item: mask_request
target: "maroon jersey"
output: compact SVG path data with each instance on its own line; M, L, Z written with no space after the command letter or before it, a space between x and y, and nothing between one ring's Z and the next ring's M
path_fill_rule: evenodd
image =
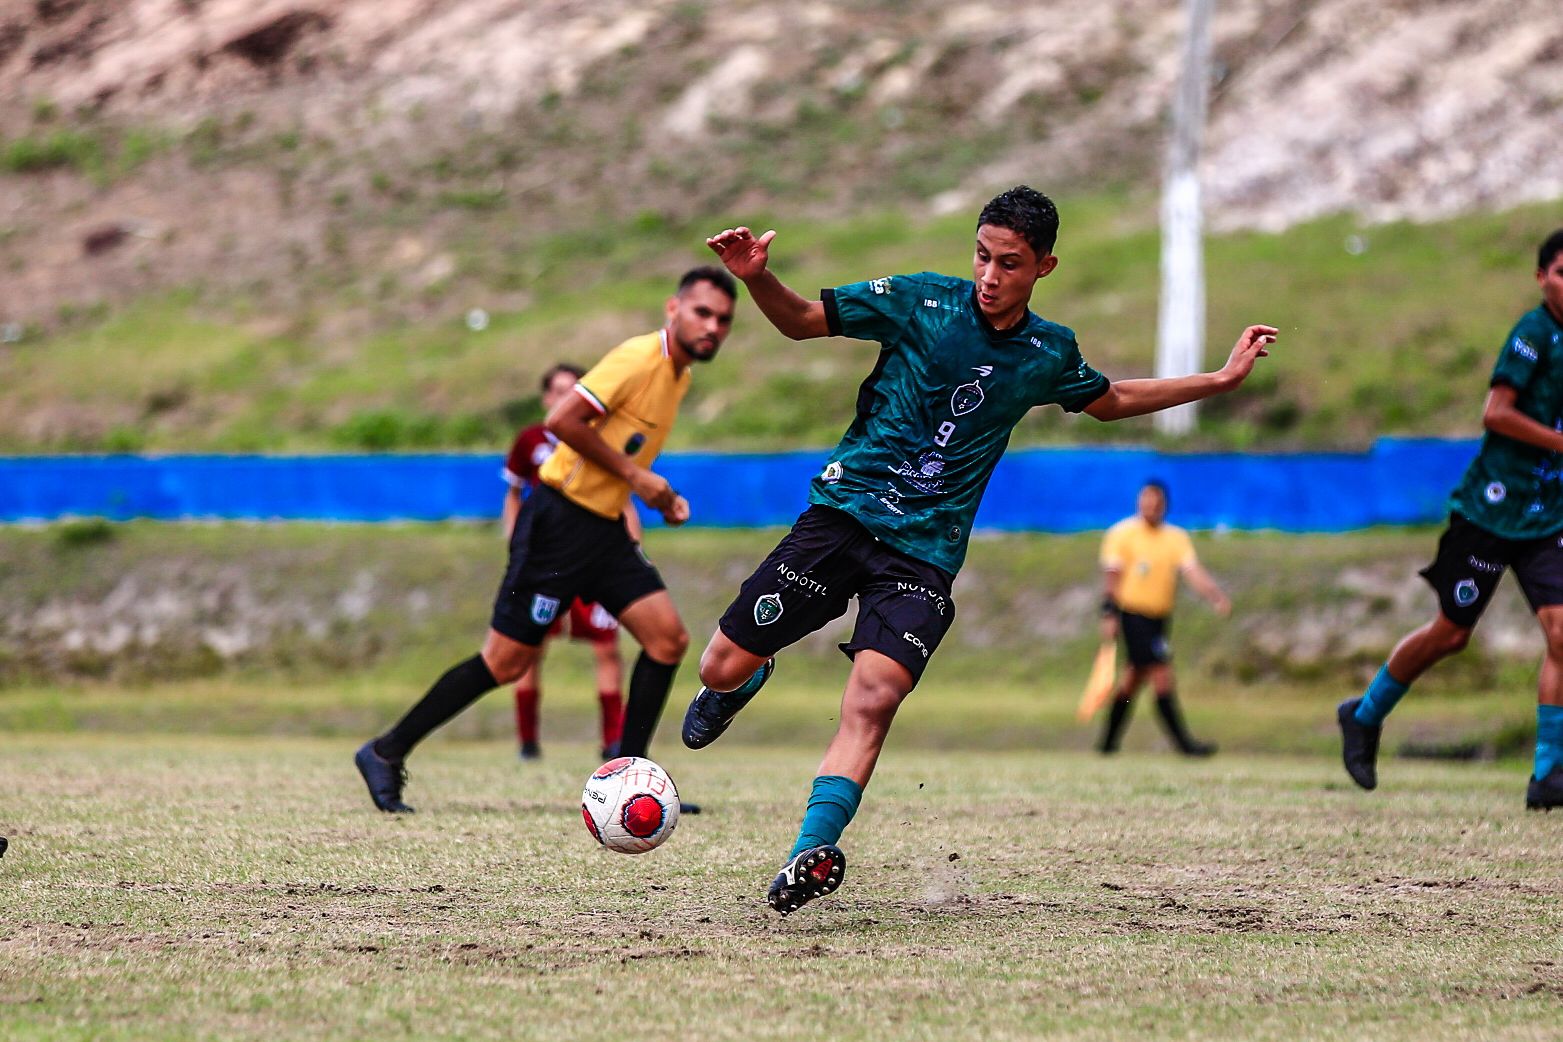
M504 480L514 488L530 490L538 485L538 474L541 466L553 452L558 443L556 437L546 430L544 424L536 424L520 431L508 453L502 473Z

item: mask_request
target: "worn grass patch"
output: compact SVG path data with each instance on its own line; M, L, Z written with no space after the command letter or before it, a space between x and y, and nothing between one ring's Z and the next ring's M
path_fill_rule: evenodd
M1133 754L1109 762L1072 754L890 751L845 842L852 864L842 891L783 922L762 906L763 889L790 840L817 748L665 749L666 764L707 813L686 819L666 848L636 859L598 851L579 825L575 793L594 760L586 745L561 745L540 765L517 766L504 745L434 742L413 759L413 817L390 819L371 812L342 741L25 736L9 740L0 768L0 829L13 843L0 865L0 996L8 1038L598 1038L616 1034L713 1039L1052 1038L1553 1038L1558 998L1563 887L1556 819L1522 812L1517 769L1396 765L1379 793L1359 794L1327 760L1221 758L1198 764Z

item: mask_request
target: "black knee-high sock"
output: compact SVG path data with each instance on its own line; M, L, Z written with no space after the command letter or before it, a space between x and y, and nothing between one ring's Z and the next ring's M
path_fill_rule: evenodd
M1127 724L1133 705L1132 697L1120 693L1111 704L1109 714L1101 738L1099 746L1100 751L1106 753L1114 752L1118 750L1122 734Z
M632 672L624 715L623 728L619 751L622 756L647 756L648 747L665 704L679 664L663 664L652 659L643 651L638 657Z
M1156 695L1156 705L1165 729L1177 748L1186 752L1198 745L1189 733L1184 722L1175 691L1162 692Z
M454 717L484 694L499 685L480 655L475 655L449 669L391 730L376 741L375 751L386 760L402 760L416 744L441 725Z

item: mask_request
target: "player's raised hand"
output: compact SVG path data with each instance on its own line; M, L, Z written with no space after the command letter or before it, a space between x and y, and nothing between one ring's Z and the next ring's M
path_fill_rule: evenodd
M717 254L729 272L742 281L758 276L766 270L768 261L768 247L777 234L775 230L768 231L757 239L747 226L722 231L706 240L708 247Z
M1267 325L1253 325L1246 328L1237 341L1222 372L1234 386L1241 383L1251 372L1258 358L1268 356L1268 346L1276 342L1278 329Z

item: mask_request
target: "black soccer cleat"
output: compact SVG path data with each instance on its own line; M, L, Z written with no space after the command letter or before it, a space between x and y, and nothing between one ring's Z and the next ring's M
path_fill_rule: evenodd
M844 853L835 845L825 844L800 852L786 864L770 886L767 898L768 905L785 917L810 901L827 895L838 889L844 877L846 862Z
M1192 758L1208 758L1214 756L1218 751L1219 747L1217 743L1191 740L1186 744L1180 746L1179 751L1182 755Z
M1376 763L1382 727L1364 724L1356 720L1355 713L1361 702L1361 698L1352 698L1341 703L1337 710L1337 717L1342 735L1342 752L1345 769L1354 782L1365 790L1373 790L1377 784Z
M701 805L695 803L684 801L680 801L680 815L699 815L702 811Z
M685 745L692 749L704 748L723 734L736 716L760 690L775 671L774 657L767 660L748 680L732 692L719 692L703 686L689 705L682 728L682 738Z
M1542 779L1531 778L1528 785L1526 797L1526 809L1549 811L1554 807L1563 807L1563 764L1552 768L1550 772Z
M414 808L402 802L402 790L407 778L404 760L390 761L379 755L374 748L375 740L371 739L358 750L355 756L355 763L367 786L371 797L376 807L383 812L400 814L414 812Z
M535 741L530 742L524 742L520 745L519 752L519 758L524 761L531 761L541 759L541 752L539 743Z

